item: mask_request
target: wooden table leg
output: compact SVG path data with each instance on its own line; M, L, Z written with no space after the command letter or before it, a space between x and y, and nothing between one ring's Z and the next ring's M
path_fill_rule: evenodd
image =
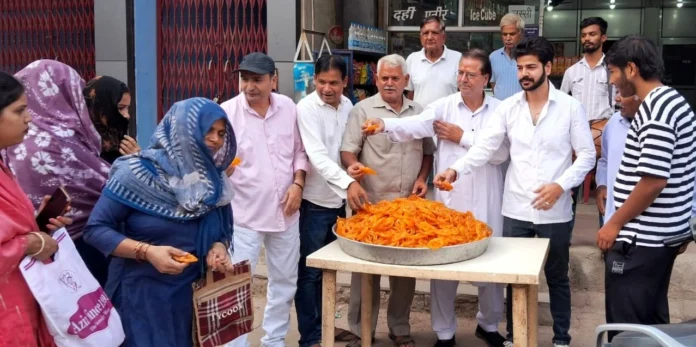
M336 276L337 272L334 270L323 270L323 275L322 279L323 283L322 298L323 302L322 307L322 347L334 347L334 339L336 296Z
M361 307L360 311L361 323L361 347L371 347L372 341L372 322L372 300L379 300L379 298L372 298L373 275L364 273L361 276Z
M528 342L528 346L532 347L537 346L538 342L538 285L528 285L527 288L527 312L528 318L527 322Z
M513 302L512 306L513 314L513 325L514 347L535 347L528 345L529 338L528 337L528 290L526 285L513 285Z

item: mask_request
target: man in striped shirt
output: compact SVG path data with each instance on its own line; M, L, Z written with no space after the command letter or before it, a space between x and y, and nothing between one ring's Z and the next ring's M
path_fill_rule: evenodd
M611 80L623 98L635 95L644 100L629 128L623 156L614 188L614 200L616 211L597 234L597 244L606 253L605 264L606 319L608 323L633 323L650 325L669 323L668 287L675 258L685 247L666 247L663 242L666 238L689 232L689 220L691 213L696 165L696 117L685 99L675 90L661 84L660 78L664 70L663 63L654 42L639 36L626 36L613 45L606 57Z

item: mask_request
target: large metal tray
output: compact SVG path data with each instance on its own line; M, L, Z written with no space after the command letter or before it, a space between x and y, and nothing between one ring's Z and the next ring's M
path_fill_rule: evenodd
M347 254L356 258L368 261L396 265L407 265L416 266L449 264L463 261L475 258L483 254L487 249L491 237L481 240L464 244L444 247L436 250L432 250L428 248L411 248L375 245L356 241L342 237L336 233L336 226L334 225L332 230L337 239L342 250Z

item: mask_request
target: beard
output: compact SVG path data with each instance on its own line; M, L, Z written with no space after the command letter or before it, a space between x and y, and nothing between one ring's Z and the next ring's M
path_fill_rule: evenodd
M520 85L524 91L533 91L537 89L541 86L546 82L546 78L547 76L545 70L542 69L542 75L536 80L530 79L532 78L523 77L523 78L519 80ZM526 87L522 83L526 81L532 82L532 86Z
M621 97L626 98L630 97L637 94L636 88L634 84L632 82L628 81L626 77L625 72L621 71L621 77L620 79L615 85L618 90Z
M601 46L602 45L596 45L590 42L589 43L588 45L583 44L583 53L593 53L598 50Z

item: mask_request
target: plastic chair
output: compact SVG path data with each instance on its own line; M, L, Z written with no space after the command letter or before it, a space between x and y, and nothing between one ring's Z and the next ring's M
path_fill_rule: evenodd
M650 326L634 324L607 324L599 326L596 330L596 347L691 347L696 346L696 320L692 320L683 323L658 325ZM611 343L604 343L604 335L611 331L623 331L614 338Z

